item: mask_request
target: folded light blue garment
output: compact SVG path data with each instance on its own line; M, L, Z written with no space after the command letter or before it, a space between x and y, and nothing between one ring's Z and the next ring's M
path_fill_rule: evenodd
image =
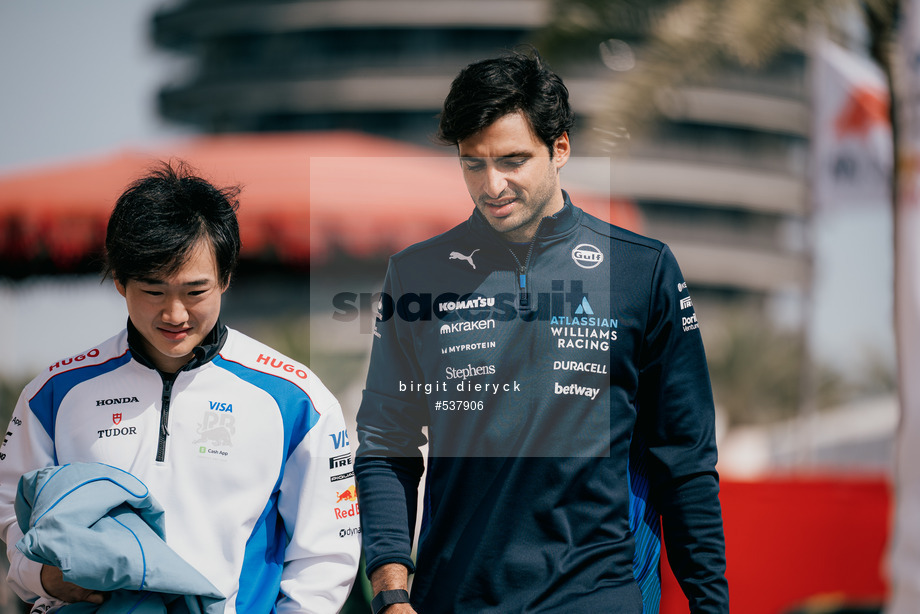
M223 611L223 595L203 576L165 544L165 519L163 510L142 482L130 473L102 463L75 463L40 469L26 474L20 479L15 506L18 523L24 535L15 546L30 560L62 569L64 580L92 590L113 592L103 606L84 603L68 605L60 611L70 614L96 613L143 614L175 613L214 614Z

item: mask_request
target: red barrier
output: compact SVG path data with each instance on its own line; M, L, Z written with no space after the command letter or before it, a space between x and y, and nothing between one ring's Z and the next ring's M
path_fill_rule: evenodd
M743 614L785 614L815 597L826 597L858 603L881 603L887 594L883 565L888 543L892 499L890 482L884 477L796 477L773 477L755 482L722 481L721 496L726 542L731 611ZM661 614L687 614L686 601L663 556Z

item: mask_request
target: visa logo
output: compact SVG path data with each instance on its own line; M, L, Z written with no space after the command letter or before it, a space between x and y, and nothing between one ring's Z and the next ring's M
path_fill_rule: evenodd
M226 403L213 401L209 401L210 409L214 411L227 412L232 412L232 403Z
M343 430L338 433L333 434L329 434L333 441L334 447L337 451L341 447L345 446L349 444L348 434L347 430Z

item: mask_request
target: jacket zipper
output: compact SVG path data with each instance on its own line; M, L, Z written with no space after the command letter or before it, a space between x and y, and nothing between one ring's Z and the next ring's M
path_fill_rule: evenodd
M169 413L171 397L171 392L175 379L176 375L172 373L172 377L163 376L163 386L161 402L161 415L159 428L157 452L156 457L156 462L164 462L165 458L167 438L169 436L168 427Z
M519 307L529 311L530 306L529 301L529 294L527 291L527 267L531 258L539 232L543 222L547 218L542 218L530 242L524 263L520 262L512 249L508 248L518 268Z

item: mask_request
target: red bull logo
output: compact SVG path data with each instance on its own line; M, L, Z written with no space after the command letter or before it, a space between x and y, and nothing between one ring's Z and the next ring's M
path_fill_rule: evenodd
M337 497L336 506L333 511L337 519L343 519L356 516L360 514L355 485L352 485L343 492L337 492ZM337 506L344 503L348 506L343 509Z
M351 486L343 492L337 493L338 497L336 503L345 502L352 502L357 500L355 484Z

